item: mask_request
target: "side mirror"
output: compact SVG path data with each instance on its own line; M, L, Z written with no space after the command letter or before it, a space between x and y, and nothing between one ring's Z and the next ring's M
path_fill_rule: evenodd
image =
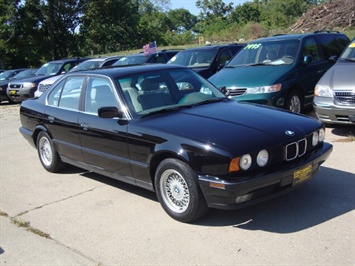
M98 116L101 118L113 118L117 117L119 118L123 118L123 112L118 111L117 107L109 106L111 107L102 107L98 109Z
M219 64L217 68L217 72L224 68L226 64L227 63L222 63L220 64Z
M224 95L229 96L229 90L226 89L226 86L222 86L224 87L219 87L218 90L221 91Z
M329 57L328 61L333 64L337 61L338 57L334 55L334 56Z
M313 61L313 57L310 55L306 55L305 57L304 55L303 65L305 65L309 64Z

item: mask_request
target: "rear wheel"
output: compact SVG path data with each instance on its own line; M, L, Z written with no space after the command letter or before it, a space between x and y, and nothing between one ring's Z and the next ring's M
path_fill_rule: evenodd
M39 133L37 140L37 149L40 161L45 169L50 172L57 172L63 168L64 164L61 160L53 143L50 137L46 132L43 131Z
M289 110L296 113L301 113L302 111L303 106L302 98L299 92L295 90L294 90L290 92L286 100L285 105L285 109Z
M182 222L191 222L199 218L207 212L208 210L207 204L196 181L196 175L188 164L176 159L166 159L160 163L157 169L155 179L155 186L158 199L164 210L173 218Z

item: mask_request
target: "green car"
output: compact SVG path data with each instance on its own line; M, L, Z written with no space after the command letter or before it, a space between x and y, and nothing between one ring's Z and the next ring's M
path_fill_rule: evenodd
M288 34L259 39L250 42L221 70L209 78L209 81L221 89L228 95L238 101L244 101L273 106L290 110L297 113L302 112L304 108L312 106L315 85L321 77L333 64L350 41L347 36L338 32L314 32L316 33L294 34Z

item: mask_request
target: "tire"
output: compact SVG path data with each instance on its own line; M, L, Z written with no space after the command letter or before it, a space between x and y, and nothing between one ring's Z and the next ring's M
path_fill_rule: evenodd
M62 169L64 167L64 163L62 162L52 141L50 137L46 132L42 131L38 134L37 141L37 149L40 161L44 168L49 172L55 173Z
M303 103L302 98L299 92L295 90L292 90L289 94L286 100L285 105L285 109L289 110L296 113L301 113L303 109Z
M7 99L8 99L9 104L16 104L16 102L12 100L12 99L8 97Z
M163 208L172 218L181 222L191 222L203 216L208 210L208 206L196 181L196 175L188 164L176 159L166 159L160 163L157 169L155 177L155 186L158 199Z

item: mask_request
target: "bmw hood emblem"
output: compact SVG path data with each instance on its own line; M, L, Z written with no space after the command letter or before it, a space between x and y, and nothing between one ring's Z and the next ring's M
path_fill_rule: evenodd
M296 134L294 132L290 130L286 130L285 133L285 134L289 136L293 136Z

